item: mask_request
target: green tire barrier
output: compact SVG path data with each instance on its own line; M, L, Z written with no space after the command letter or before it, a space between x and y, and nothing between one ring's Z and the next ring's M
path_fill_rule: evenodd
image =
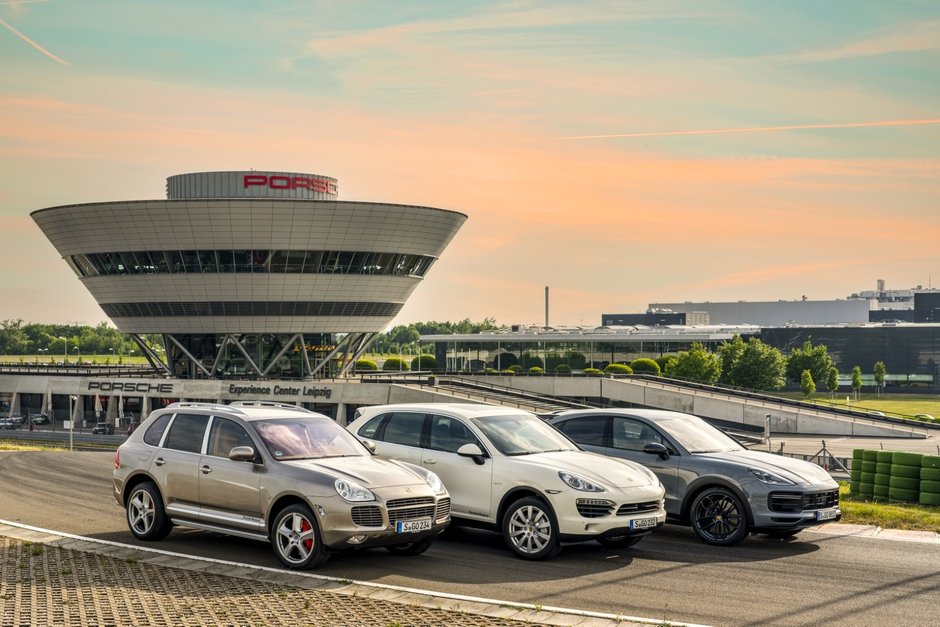
M889 493L890 489L888 485L881 485L875 484L873 490L873 495L876 497L881 497L885 498L889 497Z
M918 467L893 464L891 471L891 476L897 477L920 478L922 469Z
M877 463L886 463L890 464L893 460L893 452L889 451L877 451L876 458Z
M893 488L897 488L919 492L921 488L920 479L901 477L890 477L889 486Z
M892 464L899 465L920 467L923 454L902 452L893 452Z
M920 483L920 490L922 493L926 492L931 493L940 494L940 481L926 480L922 480Z
M852 481L850 484L850 493L854 496L858 496L860 492L860 482L856 481Z
M879 474L891 474L891 469L892 463L877 462L875 472Z
M921 467L923 468L940 469L940 456L924 455L921 461Z
M862 460L863 456L864 449L853 449L852 458Z
M919 496L919 501L921 504L935 506L940 506L940 493L921 492Z
M869 497L873 495L874 484L872 483L861 482L859 485L859 495L863 497Z
M872 499L872 502L885 504L890 503L890 499L888 497L875 495Z
M868 461L877 462L877 458L878 450L863 450L862 457L863 461Z
M864 484L874 484L875 473L862 472L860 482Z
M892 485L890 483L892 477L888 474L875 473L874 478L874 483L877 487L879 485L884 486ZM903 487L902 485L898 487Z
M855 468L853 467L850 471L850 477L853 482L858 482L861 478L862 472L860 468ZM926 470L932 470L931 468Z
M862 473L875 473L877 469L877 463L870 461L862 461Z
M919 500L920 494L919 490L904 489L895 487L889 487L889 496L891 500L905 502L916 502Z
M920 472L920 476L921 480L936 481L940 481L940 468L922 468Z

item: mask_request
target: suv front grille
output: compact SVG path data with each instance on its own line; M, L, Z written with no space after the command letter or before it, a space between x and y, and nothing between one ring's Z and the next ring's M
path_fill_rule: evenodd
M771 492L768 497L768 508L774 512L798 513L803 511L824 509L838 506L839 502L838 490L831 490L822 492L810 493L786 492Z
M434 519L436 511L435 500L433 497L417 497L413 498L394 499L387 503L389 521L392 526L399 521L422 519Z
M652 502L634 503L621 505L617 512L617 516L627 516L635 514L656 511L660 508L660 501L650 501Z
M353 523L359 526L376 527L384 527L382 512L380 507L372 505L373 506L354 506L351 510L351 514Z
M577 499L576 503L576 507L580 515L587 518L598 518L609 515L613 511L614 503L608 500L600 499Z
M450 518L451 502L450 498L443 498L438 501L435 516L435 520L438 522L442 522Z

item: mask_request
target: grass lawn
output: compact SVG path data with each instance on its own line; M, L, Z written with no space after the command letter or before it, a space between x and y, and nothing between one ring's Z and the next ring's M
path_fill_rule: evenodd
M858 400L854 399L850 393L838 393L831 402L827 393L816 393L809 401L828 406L832 405L836 406L869 411L880 411L890 415L895 414L911 416L919 414L928 414L940 419L940 395L934 394L885 394L878 396L871 393L863 393ZM798 392L780 392L774 395L797 400L803 400L802 394ZM848 395L849 401L845 401Z
M851 496L848 482L840 482L840 508L842 512L841 522L850 524L873 525L888 529L896 529L930 531L940 534L940 507L935 507L916 504L886 504L855 500Z

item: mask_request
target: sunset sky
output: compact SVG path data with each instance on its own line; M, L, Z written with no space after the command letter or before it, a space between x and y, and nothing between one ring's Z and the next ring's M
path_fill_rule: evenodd
M61 204L165 198L165 177L183 172L256 169L317 173L338 178L340 199L426 205L462 211L470 217L395 322L493 318L504 324L543 322L545 286L550 286L553 325L599 324L601 313L641 312L652 302L843 298L885 280L889 288L940 287L940 1L810 0L417 2L0 0L0 321L99 323L107 318L28 216L32 210Z

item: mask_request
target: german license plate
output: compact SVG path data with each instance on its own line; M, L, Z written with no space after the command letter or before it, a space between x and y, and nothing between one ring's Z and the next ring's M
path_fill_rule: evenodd
M643 529L656 527L657 523L656 518L646 518L644 519L632 519L630 522L630 529Z
M836 508L831 508L827 509L816 511L816 520L830 520L836 518L838 511Z
M398 521L396 524L396 531L399 533L411 533L429 530L432 528L432 521L429 519L421 519L423 520L403 521Z

